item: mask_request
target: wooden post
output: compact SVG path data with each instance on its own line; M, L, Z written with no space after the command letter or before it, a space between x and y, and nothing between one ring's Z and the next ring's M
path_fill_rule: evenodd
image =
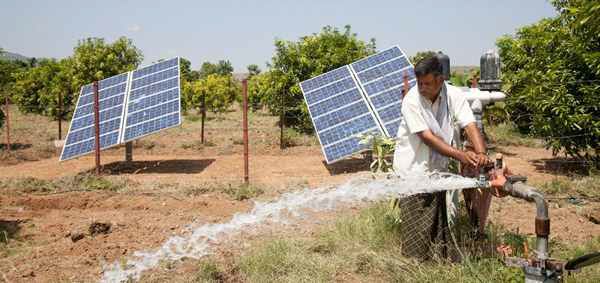
M10 126L9 101L9 97L10 96L6 95L5 100L5 112L6 134L6 145L7 151L10 151L11 150L10 131Z
M204 130L206 113L206 109L205 94L202 95L201 116L201 144L205 144L205 140L204 135L205 137Z
M100 139L99 116L99 99L98 82L94 81L93 85L94 99L94 113L95 135L95 171L96 175L100 175Z
M242 83L243 83L243 132L244 154L244 181L247 185L249 182L249 151L248 142L249 144L248 137L248 106L247 83L247 79L244 79Z
M130 141L125 143L125 161L128 162L132 162L133 160L133 145L132 141Z

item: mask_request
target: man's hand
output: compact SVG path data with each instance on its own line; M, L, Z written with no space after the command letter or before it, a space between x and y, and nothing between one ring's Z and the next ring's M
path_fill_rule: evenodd
M476 168L478 164L478 161L477 154L471 151L461 151L458 158L461 163L466 164L474 168Z
M508 195L508 194L509 193L504 190L504 186L507 181L507 177L504 175L509 173L508 168L504 168L490 171L490 177L491 193L495 196L500 198L505 196Z

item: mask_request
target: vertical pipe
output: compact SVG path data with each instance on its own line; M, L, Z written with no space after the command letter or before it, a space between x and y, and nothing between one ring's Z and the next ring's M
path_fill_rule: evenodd
M6 143L7 151L9 151L11 150L10 131L10 126L9 101L9 97L10 96L6 95L5 100L5 114L6 126Z
M242 83L243 83L243 131L244 153L244 181L247 185L249 181L249 160L248 162L249 157L248 142L249 144L248 137L248 106L247 85L247 81L245 78Z
M201 144L204 144L205 141L204 136L204 130L206 113L205 94L202 95L201 116Z
M62 138L62 93L59 93L58 96L58 140L61 140Z
M95 136L95 171L98 176L100 173L100 139L99 116L99 101L98 82L94 80L93 84L94 100L94 114Z

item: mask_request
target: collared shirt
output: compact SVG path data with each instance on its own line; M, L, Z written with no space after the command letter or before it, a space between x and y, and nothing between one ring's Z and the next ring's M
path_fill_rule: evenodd
M398 131L393 163L394 171L401 176L406 176L410 171L417 170L430 170L432 169L429 163L430 149L418 136L417 133L430 129L427 124L423 115L424 111L430 111L435 114L440 106L439 98L433 103L428 99L420 95L416 84L405 96L402 102L402 120ZM459 88L446 84L448 101L449 112L455 125L463 128L475 121L471 108L463 93Z

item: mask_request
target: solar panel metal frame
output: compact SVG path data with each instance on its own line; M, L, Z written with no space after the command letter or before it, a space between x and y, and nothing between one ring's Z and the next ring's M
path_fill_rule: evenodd
M304 81L299 84L303 94L307 108L309 104L303 84L307 82L318 78L341 68L347 68L355 84L358 88L361 98L369 108L369 112L373 118L377 126L379 133L387 137L393 137L386 127L387 124L393 123L402 119L401 113L399 118L391 121L384 121L378 112L386 107L384 106L377 108L373 102L366 89L366 85L382 79L400 72L408 71L412 71L412 78L409 77L409 88L413 86L416 82L416 78L414 78L414 67L405 52L398 46L396 45L372 55L328 72ZM408 64L397 71L393 71L370 81L364 82L360 79L359 74L391 62L405 57ZM398 49L401 55L385 60L367 68L361 69L355 68L354 64L366 61L380 55L385 52L394 49ZM325 151L325 147L322 142L315 120L309 107L309 114L317 135L324 156L327 164L330 164L348 157L368 150L368 147L335 159L330 160ZM384 89L374 96L381 95L390 90L399 89L402 91L404 84L402 83L399 85ZM401 107L401 100L397 103L389 104L392 105L400 104L399 107ZM308 94L316 89L316 88L308 90ZM339 125L345 122L342 122L334 125ZM368 133L368 130L360 133ZM347 105L336 108L339 109ZM330 113L336 112L331 110ZM342 79L338 79L340 82Z
M66 148L70 145L66 143L70 134L72 133L72 128L76 111L83 105L79 105L80 101L83 96L90 95L89 93L83 93L87 86L92 86L94 84L87 84L82 86L80 90L80 94L77 99L76 107L73 113L73 117L69 126L67 134L65 137L65 143L62 148L60 158L59 156L59 161L64 161L77 158L85 155L89 154L95 150L88 151L74 155L70 156L67 158L63 158ZM120 139L120 133L123 121L124 114L124 106L121 112L121 118L120 125L117 131L119 131L119 135L117 138L117 142L108 146L102 147L99 149L103 150L115 147L121 144ZM126 85L123 101L126 101L128 94L127 90L129 83L128 79L124 82ZM109 80L116 77L120 76L127 73L123 73L102 80L98 82L100 86L100 82ZM123 83L112 85L106 89L122 84ZM92 122L91 128L95 128L95 122ZM113 131L101 136L99 137L101 138L115 131ZM99 97L101 89L98 89ZM91 116L95 116L94 112L92 112ZM101 108L98 115L102 112ZM99 124L102 124L102 121L99 121ZM94 103L92 98L92 100L92 106ZM95 95L92 93L90 94L93 96ZM83 127L88 129L89 127ZM93 137L95 140L95 134ZM85 142L84 140L79 142Z
M332 159L330 160L325 150L326 147L323 143L320 136L315 123L315 120L310 110L309 105L307 98L307 93L302 85L305 82L311 80L316 79L329 73L343 68L347 69L361 97L361 101L366 104L369 109L368 113L372 117L374 121L378 131L382 134L381 127L377 118L373 114L373 112L369 103L361 92L362 92L360 85L352 71L349 65L345 65L310 79L302 82L299 84L305 100L311 120L313 123L314 128L315 126L316 135L320 143L322 152L325 157L327 164L330 164L346 158L350 155L342 156L338 158ZM368 150L368 148L365 148L351 154L363 152ZM338 108L329 112L332 113L339 109L343 108L348 105L338 107ZM343 140L339 140L338 143L352 138L354 137L348 137ZM372 127L370 130L365 130L360 133L366 133L372 131ZM343 80L343 78L329 83L330 84ZM307 92L310 93L316 89L313 89ZM325 87L326 85L319 87L320 88ZM327 129L335 127L331 126ZM348 93L348 90L344 91ZM324 101L324 99L318 102ZM334 125L340 125L340 123Z
M130 72L131 79L127 97L125 104L125 108L127 109L126 114L124 117L122 125L122 131L120 137L121 142L124 143L138 139L158 132L162 130L179 126L182 124L181 103L181 61L180 57L175 58L171 58L163 61L169 61L175 59L177 59L176 67L178 72L177 79L177 87L179 94L176 100L179 106L178 115L179 113L178 124L170 126L138 136L134 138L126 140L125 138L125 134L127 127L127 117L129 113L129 104L131 87L133 84L133 74L136 70ZM148 74L142 77L149 76L153 74L158 73L162 71L166 71L167 69ZM153 64L148 66L137 69L139 70L156 64Z
M118 130L114 130L108 133L118 131L117 142L108 146L102 147L99 149L104 150L118 146L126 142L132 141L168 128L179 126L182 122L181 111L181 61L180 57L176 57L165 60L166 61L177 59L176 67L178 71L177 79L177 85L176 89L178 90L177 101L179 105L179 122L175 125L163 128L134 138L129 140L124 140L124 136L128 111L129 101L131 88L133 84L133 72L158 64L159 64L163 61L138 68L138 69L124 73L119 74L99 81L99 85L103 82L126 74L124 98L122 104L123 107L120 116L121 120ZM71 133L74 119L72 118L62 150L58 161L64 161L80 157L94 152L95 149L67 157L63 159L64 154L67 147L66 141ZM89 95L89 92L84 93L84 90L89 90L93 84L87 84L81 87L73 115L74 117L78 108L82 106L79 104L82 97ZM124 83L120 83L106 87L108 89ZM91 126L93 129L96 125L92 122ZM109 133L100 136L101 139ZM99 89L99 96L102 89ZM89 105L91 103L87 103L85 106ZM104 111L101 108L99 112ZM101 120L99 124L103 124ZM89 128L90 126L81 128ZM92 97L95 94L91 93Z

